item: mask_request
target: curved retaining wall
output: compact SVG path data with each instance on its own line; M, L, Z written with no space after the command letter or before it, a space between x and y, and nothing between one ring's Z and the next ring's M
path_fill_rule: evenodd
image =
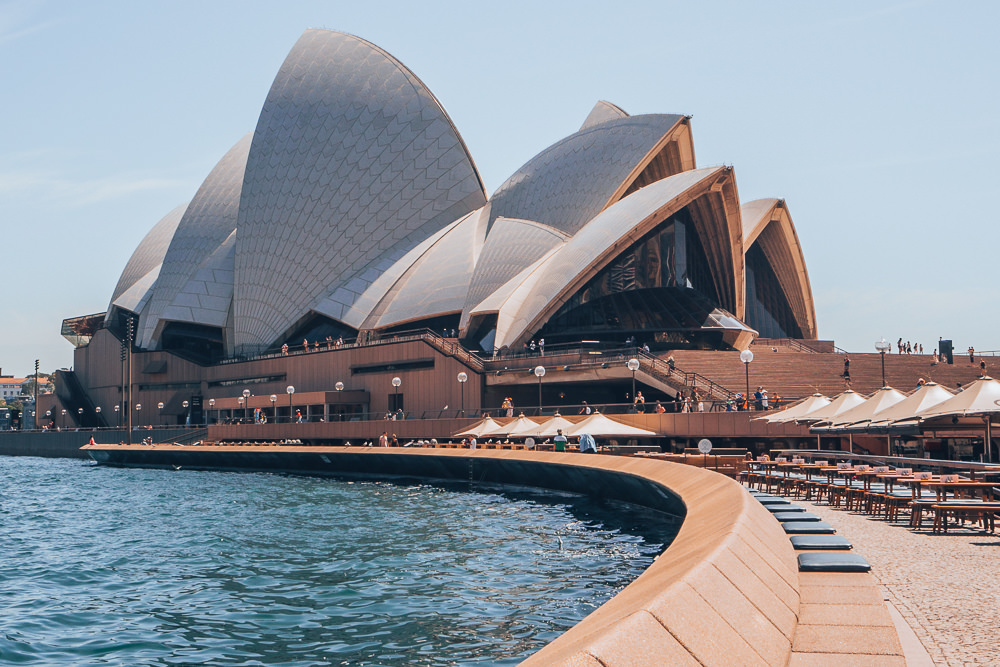
M296 447L182 447L100 446L85 448L98 462L114 465L281 471L308 474L391 476L525 486L581 492L634 503L684 517L683 525L667 550L627 588L522 664L607 667L613 665L785 665L789 659L799 611L799 583L795 553L779 524L735 482L719 474L679 464L634 458L564 453L482 450L421 450Z

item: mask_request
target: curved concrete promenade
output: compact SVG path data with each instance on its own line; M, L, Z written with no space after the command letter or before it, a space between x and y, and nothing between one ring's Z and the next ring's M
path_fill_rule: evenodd
M684 465L625 457L524 451L244 446L130 446L98 445L84 448L99 462L112 465L284 471L316 475L355 475L468 481L472 484L528 486L573 491L631 502L683 517L683 525L667 550L626 589L525 662L529 665L609 666L614 665L783 665L830 664L867 656L866 664L902 664L882 659L863 645L844 646L818 639L792 651L800 625L800 580L795 553L779 523L737 483L722 475ZM870 575L834 575L833 581L819 577L812 588L821 593L832 586L843 586L834 602L842 612L862 599L876 612L886 613ZM822 634L830 601L814 600L813 636ZM881 653L899 654L896 643ZM835 577L851 577L838 583Z

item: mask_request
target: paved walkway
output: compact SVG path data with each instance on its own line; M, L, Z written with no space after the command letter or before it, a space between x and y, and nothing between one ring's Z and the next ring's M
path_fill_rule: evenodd
M792 501L809 509L833 525L839 534L851 540L856 550L872 564L872 573L886 597L907 622L935 664L959 667L1000 663L1000 617L997 607L1000 596L1000 536L962 528L952 530L946 535L932 535L928 527L916 533L904 523L891 523L862 514L806 501Z

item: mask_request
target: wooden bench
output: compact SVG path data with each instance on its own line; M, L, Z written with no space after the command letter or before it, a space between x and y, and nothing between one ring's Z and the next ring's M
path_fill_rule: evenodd
M990 533L994 533L994 518L996 513L1000 511L1000 502L953 501L944 503L935 504L931 506L934 512L933 533L947 533L949 513L957 520L960 516L965 520L975 519Z

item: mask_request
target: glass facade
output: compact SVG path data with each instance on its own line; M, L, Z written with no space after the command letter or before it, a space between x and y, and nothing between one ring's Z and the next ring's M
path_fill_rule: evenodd
M775 273L760 246L755 243L745 254L746 268L746 291L747 295L746 318L749 325L758 331L762 338L804 338L802 332L796 321L785 294Z
M688 210L684 209L658 226L623 252L573 296L546 324L539 335L553 341L570 341L585 338L625 339L634 336L638 341L653 344L659 343L674 347L724 347L721 337L722 329L745 329L737 319L719 308L719 298L706 256Z

